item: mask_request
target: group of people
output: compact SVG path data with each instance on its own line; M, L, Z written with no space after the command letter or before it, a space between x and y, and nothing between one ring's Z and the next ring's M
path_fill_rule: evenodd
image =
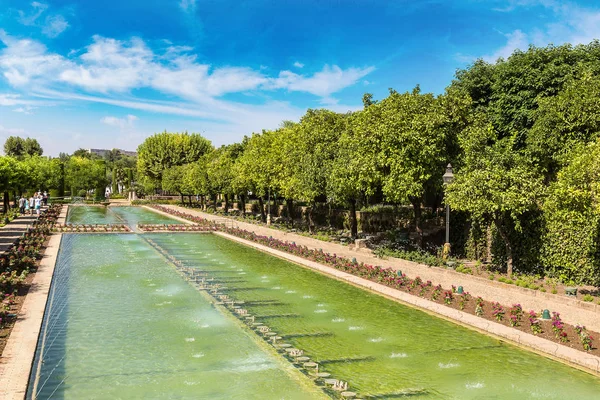
M42 205L47 205L48 197L47 192L42 192L37 192L29 198L25 197L20 197L18 201L19 209L21 214L23 215L27 212L29 212L29 215L33 215L35 209L36 214L39 216Z

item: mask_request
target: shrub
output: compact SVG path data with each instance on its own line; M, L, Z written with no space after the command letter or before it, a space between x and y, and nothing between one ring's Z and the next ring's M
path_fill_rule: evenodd
M587 331L585 327L578 324L575 327L575 331L576 331L579 337L581 343L585 351L591 351L593 347L593 338Z
M501 321L504 319L505 311L503 307L497 302L496 302L492 304L493 310L492 314L497 321Z
M475 311L476 315L481 316L483 316L484 312L483 306L484 308L484 302L482 298L481 297L477 297L476 302L476 306Z
M523 313L523 310L520 304L514 304L510 310L510 325L514 327L519 326L521 322Z
M529 316L530 328L533 334L538 335L536 334L540 334L543 332L540 321L539 321L537 313L535 311L531 310L530 312L529 310Z

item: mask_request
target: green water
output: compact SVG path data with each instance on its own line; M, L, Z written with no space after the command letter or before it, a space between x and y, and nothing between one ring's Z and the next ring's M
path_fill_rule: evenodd
M571 398L588 399L599 398L600 380L593 376L421 312L359 289L214 235L190 234L151 234L152 240L186 265L210 272L215 278L230 281L226 293L235 299L248 302L245 308L294 346L302 350L336 378L350 382L350 387L365 395L380 395L384 398L396 398L402 393L421 392L419 398L436 399L560 399ZM269 300L276 305L264 305Z
M133 227L138 224L180 224L182 222L164 215L151 211L142 207L131 207L127 206L117 207L89 206L70 206L68 212L67 223L78 224L128 224Z
M214 309L203 295L191 286L152 248L138 234L99 234L93 235L64 235L58 259L41 337L30 383L28 398L50 399L310 399L324 396L279 357L266 351L232 318Z

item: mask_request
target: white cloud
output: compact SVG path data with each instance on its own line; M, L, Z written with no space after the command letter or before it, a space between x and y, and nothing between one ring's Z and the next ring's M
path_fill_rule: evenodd
M303 68L304 66L305 65L299 62L297 60L293 65L298 68Z
M518 49L522 50L526 50L528 46L528 40L526 35L520 30L517 30L504 36L507 38L507 43L493 54L481 57L486 61L492 63L496 62L500 58L507 59L514 51Z
M374 67L343 69L336 65L325 65L323 70L312 75L301 75L288 71L281 71L277 77L268 77L264 71L244 67L228 66L214 68L209 64L199 63L188 46L171 46L156 54L142 39L136 38L124 41L94 35L92 43L77 57L69 58L49 52L43 44L30 39L17 39L0 30L0 39L6 46L0 53L0 70L13 87L55 87L66 84L95 93L127 93L134 89L147 88L197 102L205 102L228 93L235 93L253 90L272 90L281 89L311 93L320 97L326 97L355 83L373 71Z
M38 107L27 106L26 104L26 106L15 108L17 109L13 109L14 112L17 112L29 115L33 113L32 111Z
M0 126L0 135L22 135L27 133L27 131L21 128L7 128L1 125Z
M59 14L55 15L46 17L44 28L43 26L42 33L49 38L56 38L69 27L69 24L63 16Z
M195 12L196 8L196 0L180 0L179 5L183 11L192 13Z
M199 61L190 48L161 42L160 46L153 49L139 37L123 40L94 36L87 48L70 51L68 57L50 51L41 43L31 39L13 37L0 30L0 41L6 46L0 49L0 72L6 79L8 85L23 93L27 93L27 99L12 93L0 94L0 104L27 111L26 106L37 107L50 104L90 102L120 107L133 114L123 117L109 115L101 119L102 124L113 127L127 135L150 134L161 129L176 130L202 128L215 143L222 144L237 140L244 134L265 129L274 129L284 120L298 120L306 110L284 102L267 100L261 104L249 104L220 99L224 95L230 93L268 93L279 90L308 92L322 98L322 103L342 112L361 108L357 106L340 105L333 97L336 92L362 81L363 77L373 71L374 67L344 69L336 65L325 65L323 69L313 74L296 74L290 71L272 72L267 68L255 69L243 66L214 66ZM156 114L166 114L189 117L190 122L183 126L151 126L136 119L134 110ZM168 98L172 100L155 100L139 97L138 93L146 93L153 98ZM56 132L69 132L62 127L54 126ZM71 133L78 132L79 127L71 127ZM104 137L106 141L116 139ZM267 99L271 96L259 96Z
M375 70L374 67L342 69L336 65L331 66L325 65L322 71L316 73L312 76L308 77L300 75L290 71L282 71L276 79L272 80L271 85L275 88L281 88L293 91L307 92L322 97L326 97L346 87L353 85L362 78Z
M0 93L0 106L24 106L31 107L31 109L38 108L33 106L53 105L53 103L46 101L34 100L22 98L22 96L18 94L6 93L4 94Z
M484 56L483 59L489 62L494 62L500 57L507 58L516 49L526 50L529 44L533 44L537 46L545 46L551 43L558 45L569 43L574 45L590 43L593 39L600 39L600 11L596 9L585 8L571 2L551 0L512 0L506 8L493 9L497 11L509 12L521 7L532 7L536 6L543 7L552 14L548 18L552 21L527 33L519 29L505 35L507 39L506 44L490 55Z
M44 14L49 7L47 4L36 2L31 2L31 9L28 13L22 10L18 10L19 17L18 20L21 24L28 26L33 26L41 28L44 35L50 38L56 38L69 27L69 24L63 15L59 14L55 14L47 15L43 22L40 21L40 17Z
M41 16L48 7L48 5L37 2L32 2L31 5L32 9L31 12L27 13L21 10L18 11L19 17L19 22L24 25L31 26L35 24L37 19Z
M133 128L134 122L139 118L135 116L130 114L123 118L119 118L111 116L102 117L101 122L110 126L118 127L122 130L130 129Z
M27 85L33 85L39 80L47 81L57 74L61 70L68 66L70 62L59 55L47 52L46 47L39 42L29 39L16 39L10 36L0 28L0 40L6 47L0 53L0 69L10 85L16 87Z

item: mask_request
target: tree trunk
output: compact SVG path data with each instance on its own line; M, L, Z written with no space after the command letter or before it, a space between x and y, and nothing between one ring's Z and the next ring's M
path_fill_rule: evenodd
M423 242L423 233L421 225L421 198L411 198L410 201L413 206L414 214L415 230L417 234L417 245L422 248Z
M261 217L262 222L266 224L267 220L265 212L263 197L261 196L257 199L259 199L259 206Z
M313 203L312 201L309 206L307 211L308 211L307 215L309 232L310 233L312 234L314 231L313 212L315 205L314 201Z
M358 237L357 236L357 221L356 204L356 200L357 199L353 198L351 199L350 200L350 222L351 236L354 238Z
M246 215L246 196L247 195L244 194L240 195L240 199L242 215L245 219Z
M501 222L500 218L498 218L493 222L495 222L498 232L503 240L505 245L506 250L507 262L507 273L509 280L512 276L513 268L513 257L512 248L509 237L508 233L504 230L504 226Z
M190 195L188 195L188 200L190 208L192 207L192 196Z
M229 205L229 196L228 194L224 194L225 206L224 206L225 208L224 211L226 215L228 213Z
M6 214L10 208L9 199L9 192L5 190L4 194L3 209L3 213Z
M294 210L293 199L289 198L287 198L286 201L287 209L289 218L290 218L291 227L293 230L294 222Z
M185 206L184 195L181 193L180 192L182 206Z
M491 264L492 260L492 251L493 237L492 233L491 224L488 224L486 230L486 262Z

